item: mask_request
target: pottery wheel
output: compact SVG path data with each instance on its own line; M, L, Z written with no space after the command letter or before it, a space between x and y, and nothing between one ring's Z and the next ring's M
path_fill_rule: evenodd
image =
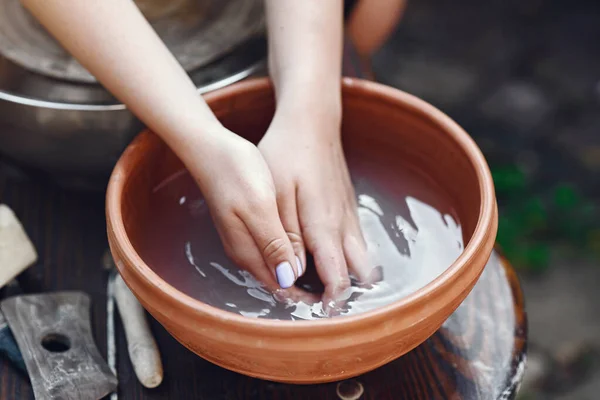
M263 0L230 0L224 1L202 0L135 0L137 5L186 71L190 72L220 58L251 37L260 34L264 31ZM64 50L17 0L0 0L0 53L13 62L25 69L51 77L75 82L88 83L96 82L95 78Z

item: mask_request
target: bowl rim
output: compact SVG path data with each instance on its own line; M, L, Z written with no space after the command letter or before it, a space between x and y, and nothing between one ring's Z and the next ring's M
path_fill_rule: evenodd
M359 314L340 317L301 321L268 319L247 317L206 304L180 291L164 280L144 262L129 240L124 225L121 210L122 193L127 174L126 165L132 165L127 162L137 141L151 132L146 128L127 148L115 166L108 185L106 197L106 212L109 237L113 235L119 253L126 262L117 264L117 269L125 268L143 282L159 293L159 297L206 319L247 329L251 331L258 329L273 336L280 334L299 336L311 336L316 328L330 332L344 332L339 328L367 324L378 321L383 317L405 311L418 304L420 299L436 296L444 286L452 283L467 267L470 261L475 258L490 239L490 230L494 228L497 210L493 180L487 163L481 151L471 137L453 120L434 106L412 95L392 87L359 78L342 77L342 87L344 91L367 91L389 102L399 104L424 116L434 122L462 148L476 174L479 185L480 208L477 223L469 241L458 258L437 277L426 285L411 294L389 304ZM206 101L210 103L241 93L272 89L270 78L264 77L244 80L205 95ZM490 250L495 239L495 231L491 240ZM164 313L152 306L160 315ZM123 266L127 264L133 268ZM142 303L149 303L142 299Z
M45 109L64 111L98 112L101 111L124 111L128 109L126 105L117 100L113 103L105 104L76 103L67 101L53 101L41 99L37 99L32 97L11 92L11 91L0 89L0 101L11 103L23 106ZM261 62L257 62L244 69L218 81L195 88L197 92L202 95L211 91L220 89L229 85L233 84L250 76L259 68Z

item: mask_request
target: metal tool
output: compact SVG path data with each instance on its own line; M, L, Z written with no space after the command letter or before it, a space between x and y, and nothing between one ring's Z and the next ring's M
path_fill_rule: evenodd
M49 294L15 296L5 300L0 305L3 313L14 335L26 365L36 400L97 400L115 390L118 381L100 354L93 340L90 318L90 297L83 292L56 292Z
M104 396L116 387L117 381L100 355L93 341L89 316L90 297L82 293L71 292L23 296L19 284L14 278L38 260L37 252L15 214L8 206L0 204L0 287L5 286L2 291L2 297L11 296L0 304L0 352L22 371L28 373L37 399L86 399L95 400Z
M126 337L128 348L128 353L138 379L143 386L149 388L156 388L163 380L163 367L158 347L149 327L144 309L117 272L109 252L104 255L104 267L110 270L108 289L109 295L113 295L119 312ZM111 307L110 303L106 306Z

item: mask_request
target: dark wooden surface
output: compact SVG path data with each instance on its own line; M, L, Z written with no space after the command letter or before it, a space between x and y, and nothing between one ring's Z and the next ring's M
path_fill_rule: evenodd
M432 338L407 355L377 370L348 382L309 386L293 386L260 381L221 369L195 356L178 343L154 320L151 324L161 351L165 368L165 380L159 388L152 390L143 389L137 381L127 355L124 333L117 318L119 399L339 399L338 390L348 392L361 387L365 390L362 399L512 399L524 368L527 331L521 291L513 270L495 254L473 292L457 311ZM102 268L102 255L106 248L103 194L79 193L62 190L43 178L31 178L13 173L5 166L0 166L0 200L14 209L39 252L39 262L27 271L20 281L25 292L65 290L83 290L92 298L92 321L93 335L102 355L106 358L106 273ZM33 392L27 378L19 373L3 358L0 362L0 399L33 399Z

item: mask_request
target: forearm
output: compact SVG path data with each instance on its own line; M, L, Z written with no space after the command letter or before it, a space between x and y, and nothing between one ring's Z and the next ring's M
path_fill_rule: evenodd
M343 36L342 0L266 0L267 17L269 36L269 61L270 73L276 89L278 109L292 106L297 110L308 107L319 108L311 111L326 113L330 115L337 115L341 113L341 67Z
M150 26L132 1L115 0L92 1L88 0L22 0L22 2L59 42L110 91L119 99L150 128L163 137L176 152L182 151L203 132L198 132L198 128L205 129L207 135L218 123L209 108L198 93L187 75Z

